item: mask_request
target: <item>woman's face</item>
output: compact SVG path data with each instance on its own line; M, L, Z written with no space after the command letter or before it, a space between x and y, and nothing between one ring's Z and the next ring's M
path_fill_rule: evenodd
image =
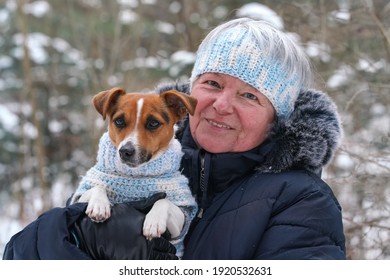
M195 113L190 119L190 126L192 135L196 143L202 148L212 153L235 152L241 152L249 150L259 145L264 141L273 122L275 114L275 111L270 101L264 95L254 88L239 79L226 74L212 73L207 73L200 76L193 84L191 95L197 98L198 101Z

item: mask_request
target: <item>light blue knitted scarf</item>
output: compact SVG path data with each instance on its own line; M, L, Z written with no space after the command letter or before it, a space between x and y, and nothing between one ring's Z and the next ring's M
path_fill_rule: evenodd
M112 204L141 200L147 198L156 193L164 191L167 195L167 199L177 206L181 208L185 216L185 223L181 235L170 242L177 248L177 255L181 257L184 249L183 240L189 228L190 223L197 213L197 205L191 191L188 186L188 179L179 172L181 158L183 154L181 150L181 144L175 139L172 140L167 150L152 160L146 163L134 168L122 163L118 156L116 148L112 143L107 132L100 138L97 162L86 174L82 179L79 186L74 195L75 201L85 192L91 188L99 185L106 187L108 198Z

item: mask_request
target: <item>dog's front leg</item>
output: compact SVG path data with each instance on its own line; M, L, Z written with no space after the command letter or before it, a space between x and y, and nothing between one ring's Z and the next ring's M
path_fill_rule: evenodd
M144 236L150 239L155 237L159 237L168 229L170 233L172 238L179 236L185 222L185 218L182 210L167 199L161 199L156 201L152 208L146 216L144 223L143 232Z
M87 191L79 198L78 202L89 202L85 213L90 217L92 221L97 222L103 222L109 218L111 214L110 215L111 206L107 195L106 188L102 186L95 186Z

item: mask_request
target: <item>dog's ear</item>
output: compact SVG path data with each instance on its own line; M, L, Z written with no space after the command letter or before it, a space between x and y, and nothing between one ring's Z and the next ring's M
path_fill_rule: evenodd
M105 121L107 114L109 114L112 109L120 96L125 94L126 93L124 89L120 88L114 88L109 90L100 92L93 97L92 102L95 108L102 116Z
M192 115L194 114L197 103L197 99L191 96L184 93L179 92L175 90L169 90L171 91L166 91L160 94L160 97L163 98L168 107L178 116L179 120L183 118L187 115L187 112Z

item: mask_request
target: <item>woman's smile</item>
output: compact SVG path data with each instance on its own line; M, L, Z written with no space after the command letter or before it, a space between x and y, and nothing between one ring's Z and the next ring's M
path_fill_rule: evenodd
M227 125L223 123L217 122L213 120L209 119L206 118L205 120L212 126L223 129L234 129L228 125Z

